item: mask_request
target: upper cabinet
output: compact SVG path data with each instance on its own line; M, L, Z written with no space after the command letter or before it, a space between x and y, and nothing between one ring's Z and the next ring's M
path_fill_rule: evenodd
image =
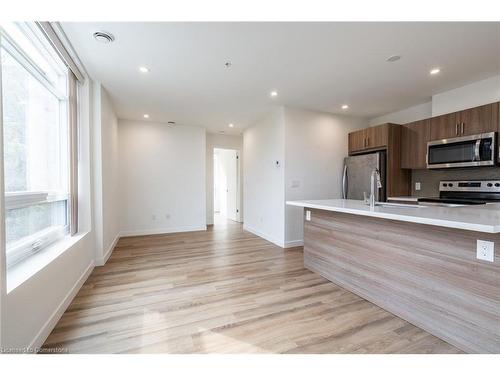
M404 196L408 195L410 191L409 181L409 171L401 168L400 158L401 152L401 134L402 126L390 123L367 128L349 133L348 140L349 155L382 150L386 151L386 192L387 196Z
M403 126L401 140L401 168L408 169L424 169L427 167L426 163L427 143L430 139L431 120L429 119L422 120L410 123Z
M375 126L349 133L348 138L348 144L349 154L362 152L368 150L382 148L386 147L388 143L389 131L389 124L382 124L384 125Z
M498 131L499 125L498 111L499 103L494 103L490 104L461 111L458 114L461 135L470 135Z
M366 143L365 129L361 130L359 130L348 134L348 146L349 154L355 152L361 151L361 150L365 149Z
M452 138L459 136L459 126L458 117L456 113L452 113L430 118L430 139L433 140Z
M431 140L443 139L483 133L497 131L499 130L499 102L489 104L431 118Z

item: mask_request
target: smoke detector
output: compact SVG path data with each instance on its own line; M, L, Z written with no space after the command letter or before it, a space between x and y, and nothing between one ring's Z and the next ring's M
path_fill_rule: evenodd
M401 59L401 56L399 55L392 55L388 57L386 61L389 62L395 62Z
M115 40L114 36L110 33L103 31L98 31L93 34L94 39L99 42L102 43L107 44L112 42Z

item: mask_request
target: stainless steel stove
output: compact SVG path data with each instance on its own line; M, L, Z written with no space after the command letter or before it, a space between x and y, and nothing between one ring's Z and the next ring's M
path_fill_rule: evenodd
M443 181L440 181L439 192L439 197L421 198L418 199L418 205L424 205L460 206L469 205L479 205L491 202L500 202L500 180L447 180Z

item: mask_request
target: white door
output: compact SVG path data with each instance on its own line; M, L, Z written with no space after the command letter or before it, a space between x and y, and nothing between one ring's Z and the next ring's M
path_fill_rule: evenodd
M228 150L226 161L227 181L227 193L226 197L227 201L227 218L237 222L237 195L238 191L237 178L237 166L238 162L236 150Z
M218 203L214 202L214 208L218 207L221 215L231 220L238 221L239 214L238 211L238 187L239 183L238 178L238 154L236 150L216 149L215 152L217 156L215 168L217 171L214 175L214 189L215 195L214 199L218 199Z

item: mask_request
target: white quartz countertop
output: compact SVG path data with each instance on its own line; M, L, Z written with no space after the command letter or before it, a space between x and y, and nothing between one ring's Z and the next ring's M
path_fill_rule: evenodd
M451 207L429 206L401 207L389 207L377 206L372 209L362 201L358 200L336 199L329 199L327 200L315 200L287 201L286 205L317 209L366 216L423 224L490 233L500 233L500 203L493 203L484 205Z
M390 201L395 201L412 202L416 202L418 201L418 197L410 196L398 196L394 197L388 197L387 200Z

